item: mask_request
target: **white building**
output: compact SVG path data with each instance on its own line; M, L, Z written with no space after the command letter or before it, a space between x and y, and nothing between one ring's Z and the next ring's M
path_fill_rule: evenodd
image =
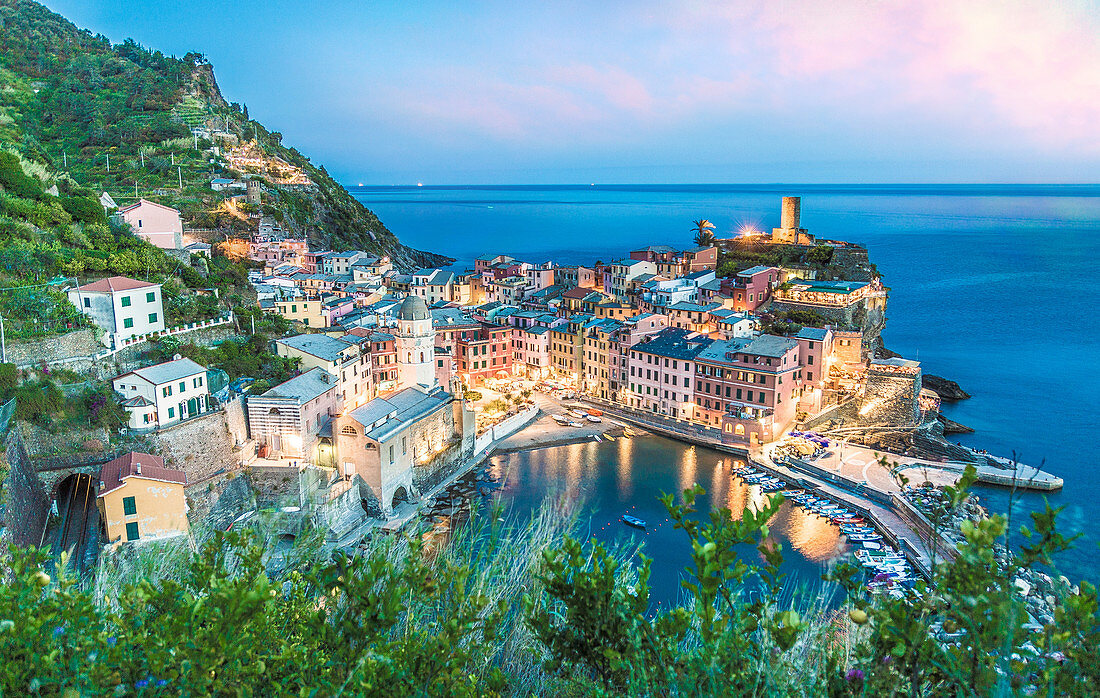
M68 290L69 300L105 332L103 340L108 347L118 347L127 338L165 330L165 325L160 284L118 276L114 276Z
M136 429L142 429L166 426L203 413L209 410L208 400L209 391L206 379L206 368L187 358L181 358L122 374L112 381L114 390L123 397L123 404L130 415L128 427Z
M394 333L398 366L398 379L401 389L419 385L426 389L435 388L435 332L433 327L431 314L424 300L418 296L408 295L397 310L397 328Z

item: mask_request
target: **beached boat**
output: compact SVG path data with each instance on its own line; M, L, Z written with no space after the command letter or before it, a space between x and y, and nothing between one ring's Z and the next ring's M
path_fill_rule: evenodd
M640 518L628 514L624 514L621 519L626 524L633 527L642 529L646 529L646 521Z
M586 417L587 421L594 423L601 423L602 419L598 416L593 415L589 415Z

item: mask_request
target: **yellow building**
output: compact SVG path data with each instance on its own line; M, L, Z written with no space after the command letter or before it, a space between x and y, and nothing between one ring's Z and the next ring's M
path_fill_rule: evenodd
M327 314L322 312L323 304L321 299L300 299L280 300L275 301L275 312L287 320L299 322L307 327L316 328L328 327Z
M104 464L101 469L97 500L100 516L106 530L106 541L142 541L170 537L188 533L189 526L184 488L186 477L183 471L165 466L163 459L151 454L132 452Z

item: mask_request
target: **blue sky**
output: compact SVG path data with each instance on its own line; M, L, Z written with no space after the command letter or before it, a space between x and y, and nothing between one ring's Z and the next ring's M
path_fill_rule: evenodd
M774 0L758 2L400 2L252 0L47 0L48 7L116 42L128 38L175 55L197 50L212 60L223 93L347 184L789 182L1098 182L1100 172L1100 0L1021 2L969 0L965 3L845 0L815 3Z

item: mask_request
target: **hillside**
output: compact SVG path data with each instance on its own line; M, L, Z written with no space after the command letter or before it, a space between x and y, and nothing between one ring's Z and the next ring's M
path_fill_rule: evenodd
M146 49L129 40L116 45L77 26L39 4L28 0L0 0L0 146L41 167L39 177L47 185L86 189L97 195L105 190L121 206L143 197L181 209L189 228L209 231L194 236L223 239L220 234L254 231L262 214L297 234L308 235L315 248L358 249L390 255L400 268L446 264L447 258L406 248L374 214L354 199L320 167L292 147L282 144L282 135L249 118L246 107L225 101L215 80L213 68L200 54L190 53L179 59ZM212 178L248 178L260 181L263 190L261 206L239 205L209 187Z

